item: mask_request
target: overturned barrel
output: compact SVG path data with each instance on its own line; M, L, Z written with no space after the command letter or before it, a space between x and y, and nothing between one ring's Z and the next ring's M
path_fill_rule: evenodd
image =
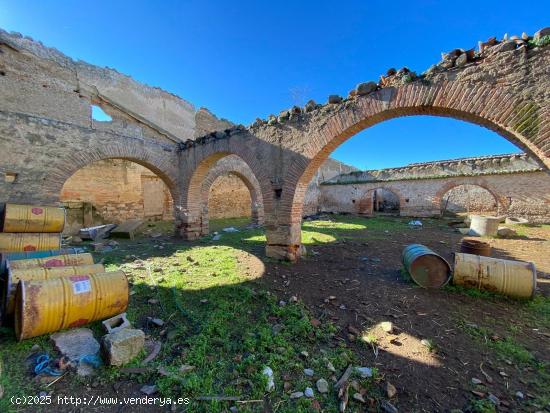
M0 233L0 251L5 252L23 252L49 250L58 250L61 246L61 234L55 233Z
M460 252L470 254L476 255L487 256L487 257L491 256L491 247L488 243L476 240L468 239L462 239L460 246Z
M522 298L529 298L534 295L536 287L536 269L534 263L528 262L507 260L462 253L456 253L454 261L454 266L453 283L467 287L472 288L500 293L511 297Z
M4 288L4 314L6 318L13 314L14 308L15 296L17 285L20 281L44 280L70 276L79 275L87 275L105 272L105 267L101 264L91 264L93 265L55 267L49 268L38 267L25 269L13 269L9 268L5 277Z
M63 231L65 224L65 210L59 207L39 206L12 204L6 204L2 214L1 228L2 232L15 233L59 233Z
M93 256L89 253L83 253L81 254L68 254L58 255L40 258L36 258L8 261L7 266L8 268L13 270L18 269L24 269L40 267L45 268L89 265L94 264Z
M425 246L418 244L411 244L404 249L402 255L402 260L406 270L417 284L425 288L440 288L447 284L451 276L451 269L449 263L443 258Z
M61 329L78 327L93 321L108 318L125 311L128 304L128 284L125 274L121 271L117 271L90 275L66 277L40 281L23 281L18 284L16 298L15 331L18 341L57 331Z
M59 255L70 254L77 254L79 249L75 248L64 248L66 249L48 250L42 251L20 252L14 252L0 253L0 275L5 271L7 261L23 260L41 258Z

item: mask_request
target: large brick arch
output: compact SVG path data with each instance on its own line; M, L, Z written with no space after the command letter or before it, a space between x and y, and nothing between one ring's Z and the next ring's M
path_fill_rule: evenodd
M319 167L337 147L360 131L383 121L403 116L428 115L448 117L469 122L491 129L529 153L546 167L550 167L549 147L550 133L550 125L547 105L541 106L533 101L515 95L503 87L492 87L481 84L474 85L457 81L444 81L433 84L418 82L398 87L385 88L365 96L356 96L341 104L335 110L326 112L324 116L312 116L299 129L307 131L307 142L299 160L290 164L284 179L284 187L280 210L290 212L278 216L278 221L286 232L287 244L280 245L281 227L276 235L278 251L274 255L292 260L297 259L300 243L300 228L303 200L307 185ZM270 245L270 236L268 231L267 238Z
M239 157L235 155L228 155L217 162L209 171L203 181L201 199L202 205L201 226L202 228L201 235L207 235L209 231L208 206L210 189L213 183L220 177L228 174L237 175L248 189L251 197L251 213L252 223L258 225L262 225L264 216L262 192L258 180L248 165Z
M505 212L509 206L508 198L498 193L482 178L466 178L462 177L462 178L448 182L438 189L433 199L433 208L441 210L441 203L445 195L454 188L464 185L470 185L479 187L484 189L492 195L497 205L497 212L500 214Z

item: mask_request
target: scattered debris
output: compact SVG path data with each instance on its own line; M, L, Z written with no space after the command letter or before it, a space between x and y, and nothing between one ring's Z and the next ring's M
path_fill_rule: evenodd
M161 342L157 341L153 341L153 347L151 351L147 357L143 360L142 365L145 365L157 357L160 352L161 348Z
M483 383L482 382L481 380L476 378L472 378L471 381L471 383L475 385L479 385Z
M393 331L393 323L389 321L383 321L385 322L381 322L379 325L384 332L388 333L392 333Z
M136 329L127 328L104 336L102 342L103 348L109 364L112 365L119 366L127 363L139 354L144 346L145 338L144 332Z
M497 236L503 238L510 238L517 237L518 233L514 230L506 227L499 227L497 231Z
M131 323L129 321L126 316L127 313L125 312L103 321L102 320L102 324L104 328L107 333L113 333L122 329L131 327Z
M107 225L102 225L80 229L79 233L79 237L84 240L89 239L96 241L100 239L108 238L111 231L118 226L115 224L105 224Z
M304 393L300 391L296 392L294 392L290 394L290 398L292 399L296 399L301 398L304 396Z
M353 371L353 367L350 363L346 369L345 371L340 378L334 385L335 389L339 389L347 382Z
M386 381L386 393L388 398L390 399L394 397L397 393L397 390L395 386L388 381L387 383Z
M128 238L134 241L135 233L139 227L143 225L144 221L140 219L133 219L131 220L124 221L114 228L110 233L115 237Z
M303 370L304 374L309 377L313 377L314 375L314 370L312 369L307 368Z
M314 396L314 392L312 388L310 387L306 387L305 392L304 390L304 395L308 398L313 398Z
M157 318L147 317L148 321L156 326L160 327L164 326L165 322L161 319Z
M239 232L239 230L233 227L226 227L228 228L224 228L221 230L227 233L232 233Z
M262 374L267 377L266 391L269 392L273 391L275 388L274 378L272 369L271 368L266 366L263 370Z
M355 367L354 370L359 373L360 377L363 378L369 378L373 376L373 373L371 368L367 367Z
M353 397L353 399L361 403L366 403L365 399L363 397L360 393L354 393L352 397Z
M392 404L388 401L384 401L381 405L382 409L385 413L398 413L398 409Z
M412 220L407 224L412 228L422 228L423 226L422 222L419 220Z
M77 375L86 376L93 374L93 368L98 367L100 363L99 354L100 346L99 342L95 339L91 330L87 328L79 328L53 334L49 337L53 342L56 349L71 362L71 364L77 367Z
M140 388L140 391L145 394L149 396L158 392L156 385L144 385L144 386Z
M328 386L328 382L324 379L322 378L318 380L317 380L316 384L317 390L321 393L327 393L329 388Z

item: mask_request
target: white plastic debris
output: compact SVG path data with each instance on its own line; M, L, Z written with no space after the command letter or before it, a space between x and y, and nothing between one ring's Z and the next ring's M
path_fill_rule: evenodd
M222 231L229 233L239 232L239 230L233 227L226 227L228 228L224 228Z
M266 391L270 392L274 390L275 386L273 374L273 372L271 368L266 366L261 373L266 376L268 379L266 386Z
M421 228L423 225L421 221L417 220L411 220L408 224L409 226L414 227Z

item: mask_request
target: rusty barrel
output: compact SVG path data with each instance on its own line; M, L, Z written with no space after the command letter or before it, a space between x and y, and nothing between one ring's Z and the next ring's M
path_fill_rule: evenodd
M500 293L511 297L522 298L529 298L534 295L536 287L536 269L534 263L528 262L507 260L462 253L456 253L454 261L454 268L453 283L462 286Z
M61 234L57 233L0 233L0 251L5 252L23 252L49 250L58 250L61 246Z
M406 270L417 284L425 288L440 288L447 284L451 276L451 269L449 263L443 258L425 246L420 244L411 244L404 248L402 255L402 260Z
M70 276L79 275L87 275L105 272L105 267L101 264L91 264L93 265L72 266L45 268L38 267L26 269L13 269L9 268L4 282L4 292L5 296L4 303L4 316L8 317L12 315L14 310L14 302L17 285L20 281L24 281L45 280Z
M59 233L63 231L65 225L66 215L64 208L47 206L40 206L13 204L7 204L5 206L2 215L2 232L15 233Z
M127 308L129 296L128 281L123 271L116 271L89 275L68 277L45 280L21 281L17 288L15 318L15 331L17 339L21 340L57 331L61 329L78 327L93 321L105 319L124 312Z
M488 243L476 240L468 239L462 239L460 247L460 252L469 254L485 256L490 257L491 255L491 247Z
M22 252L0 253L0 274L2 274L6 268L7 261L23 260L28 259L42 258L46 257L53 256L68 254L77 254L78 249L74 248L64 248L66 249L40 251Z
M13 261L9 260L7 264L8 269L25 269L39 267L47 268L71 266L78 266L94 264L94 260L92 254L88 253L84 253L80 254L68 254L51 256L47 257L17 260Z

